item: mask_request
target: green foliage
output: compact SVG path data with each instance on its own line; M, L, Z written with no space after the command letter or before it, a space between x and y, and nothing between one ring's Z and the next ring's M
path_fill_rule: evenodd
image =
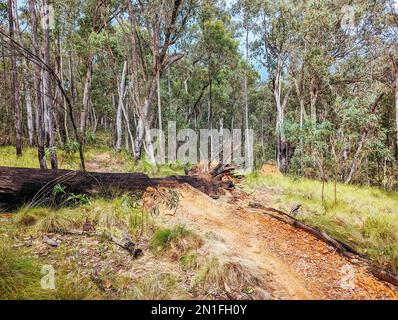
M53 188L52 190L52 194L54 199L54 203L61 204L63 205L61 206L70 206L89 205L91 204L91 200L89 196L85 194L76 194L71 192L67 192L65 188L65 187L60 184L56 184Z
M85 140L87 144L91 144L95 143L96 139L96 133L94 131L88 130L87 130L85 134Z

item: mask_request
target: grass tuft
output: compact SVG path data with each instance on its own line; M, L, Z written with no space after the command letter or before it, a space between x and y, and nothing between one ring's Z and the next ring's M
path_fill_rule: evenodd
M9 299L13 300L18 299L45 299L50 297L47 292L41 289L40 282L41 276L40 271L40 267L36 260L27 256L22 252L11 247L10 243L3 241L0 244L0 300Z
M159 300L182 299L186 299L188 295L184 288L178 285L182 281L175 274L169 273L162 273L158 275L140 279L135 283L133 289L127 293L126 298L130 299L143 300Z
M151 239L150 243L150 247L155 253L160 254L165 254L172 258L176 259L180 259L187 251L198 248L202 245L202 241L200 237L191 231L186 229L183 225L177 225L172 228L161 228L155 231Z
M223 259L214 257L210 258L207 258L202 264L192 282L192 286L193 290L206 290L206 288L211 288L217 292L224 291L226 286L240 290L241 292L245 292L249 290L253 292L252 296L259 299L264 299L268 298L268 294L262 289L265 285L262 279L261 273L256 266L249 261L231 258Z

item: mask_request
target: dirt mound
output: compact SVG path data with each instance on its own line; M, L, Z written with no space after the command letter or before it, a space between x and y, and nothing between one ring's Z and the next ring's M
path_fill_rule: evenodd
M279 176L283 176L283 175L279 170L277 166L273 164L264 164L261 169L260 173L264 175Z

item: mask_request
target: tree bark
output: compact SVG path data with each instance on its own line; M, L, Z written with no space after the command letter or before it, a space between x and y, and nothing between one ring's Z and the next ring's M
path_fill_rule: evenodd
M181 184L186 183L210 195L214 194L221 188L232 188L234 184L230 181L222 181L223 175L228 173L234 168L218 166L215 170L205 177L201 175L183 176L176 176L161 178L150 178L146 175L142 173L106 173L79 171L63 170L49 170L26 168L0 167L0 204L12 206L18 205L30 200L34 204L41 203L52 197L53 188L58 184L64 187L66 192L79 194L102 195L108 195L115 191L122 192L143 191L148 187L162 187L173 188L181 186Z
M313 78L311 79L310 88L310 106L311 120L315 123L317 120L316 103L318 99L318 95L319 91L318 90L318 86L315 79Z
M46 159L45 161L44 139L43 116L41 88L41 68L39 64L35 64L34 71L34 81L35 99L34 104L36 127L37 139L38 153L38 157L40 168L45 169L47 168ZM29 8L31 20L32 40L33 50L36 56L40 56L40 53L38 39L37 22L37 18L35 6L35 0L29 0Z
M246 154L247 152L246 159L247 159L246 168L250 170L251 169L253 152L252 154L251 146L249 140L249 117L248 94L248 82L247 69L245 69L244 82L244 99L245 121L245 138ZM247 12L245 12L245 21L246 37L245 42L246 56L246 60L248 64L249 62L249 32L248 19Z
M278 65L273 82L273 90L276 106L277 111L276 120L276 144L277 154L276 154L278 169L285 173L288 171L288 149L283 130L284 120L284 113L288 100L290 93L290 88L286 93L282 102L282 84L281 80L282 72L282 67L281 62L279 59Z
M48 70L44 70L44 101L45 109L48 113L48 131L50 154L50 160L52 169L58 169L58 163L56 150L55 133L54 110L54 101L52 101L51 86L51 76ZM44 41L43 46L44 56L44 60L47 65L50 66L50 34L49 15L48 0L43 0L43 6L45 11L44 14Z
M25 100L27 116L28 138L29 145L31 148L34 144L34 128L33 113L32 106L31 89L29 81L29 70L28 61L25 57L23 60L23 68L24 66L23 75L23 84ZM15 25L17 40L22 46L22 37L20 29L18 16L17 11L18 9L17 4L17 0L13 0L13 2L15 13Z
M16 147L16 153L18 157L22 156L22 116L20 106L20 91L18 77L16 59L16 54L14 44L12 44L11 51L11 57L10 57L12 69L12 84L11 88L13 93L13 97L15 121L16 139L15 143ZM15 21L13 11L13 5L12 0L8 0L8 10L9 30L9 34L12 41L14 41L14 25Z
M86 124L87 120L88 112L90 97L91 82L92 78L93 60L93 56L90 52L90 54L87 61L87 65L85 79L83 95L83 108L81 113L81 117L80 130L83 135L84 136L86 128Z
M395 92L395 102L396 120L396 144L397 156L398 154L398 64L394 62L395 84L394 88Z
M125 81L127 69L127 61L125 61L123 67L123 69L118 92L119 90L118 96L119 96L117 112L116 123L117 139L115 148L118 152L121 148L122 138L122 123L123 101L125 93Z

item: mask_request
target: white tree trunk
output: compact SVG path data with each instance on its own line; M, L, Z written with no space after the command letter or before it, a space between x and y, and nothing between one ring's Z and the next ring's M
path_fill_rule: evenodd
M245 118L245 137L246 155L247 153L246 159L247 161L246 166L246 170L250 168L247 166L251 166L252 162L252 153L249 136L249 117L248 96L248 83L247 70L245 70L244 83L244 96ZM248 40L249 32L248 23L246 20L246 59L248 64L249 62L249 44Z
M34 79L33 79L35 95L34 107L35 113L35 118L37 138L38 153L38 157L40 168L45 169L47 168L45 157L44 141L43 118L42 100L41 77L40 65L35 65L34 68ZM36 55L40 57L40 52L39 47L37 31L37 18L35 7L35 0L29 0L29 11L31 19L31 27L33 50Z
M32 147L34 144L34 128L33 111L32 106L31 89L29 81L29 68L27 59L23 59L23 67L24 65L23 74L23 83L25 94L25 99L27 115L28 138L29 144ZM19 24L19 20L17 12L18 12L17 0L13 0L13 4L15 15L15 21L16 35L19 43L22 45L22 40L20 28Z
M58 167L57 155L56 151L55 132L54 114L52 97L51 92L51 77L49 72L44 71L44 100L45 110L47 111L48 123L48 133L50 153L51 154L50 159L52 169L57 169ZM47 65L50 65L50 34L49 15L48 0L43 0L44 16L44 41L43 45L44 59Z
M33 147L34 143L34 125L33 116L32 101L29 82L24 79L25 96L25 100L27 113L27 120L28 132L29 146Z
M91 54L90 55L88 59L86 72L85 79L83 95L83 108L81 114L81 118L80 129L83 135L84 135L86 128L86 124L88 113L91 85L92 76L93 62L93 58Z
M158 71L157 78L157 94L158 112L158 124L160 133L159 137L160 153L163 154L163 142L162 144L163 136L162 118L161 101L161 97L160 78L160 74Z
M396 141L397 151L398 149L398 64L395 68L395 102L396 120Z
M116 124L117 138L115 147L118 152L121 148L122 138L122 122L123 104L123 100L125 92L125 81L127 69L127 61L125 61L123 67L123 69L120 83L119 88L119 94L118 92L119 97L117 113Z

